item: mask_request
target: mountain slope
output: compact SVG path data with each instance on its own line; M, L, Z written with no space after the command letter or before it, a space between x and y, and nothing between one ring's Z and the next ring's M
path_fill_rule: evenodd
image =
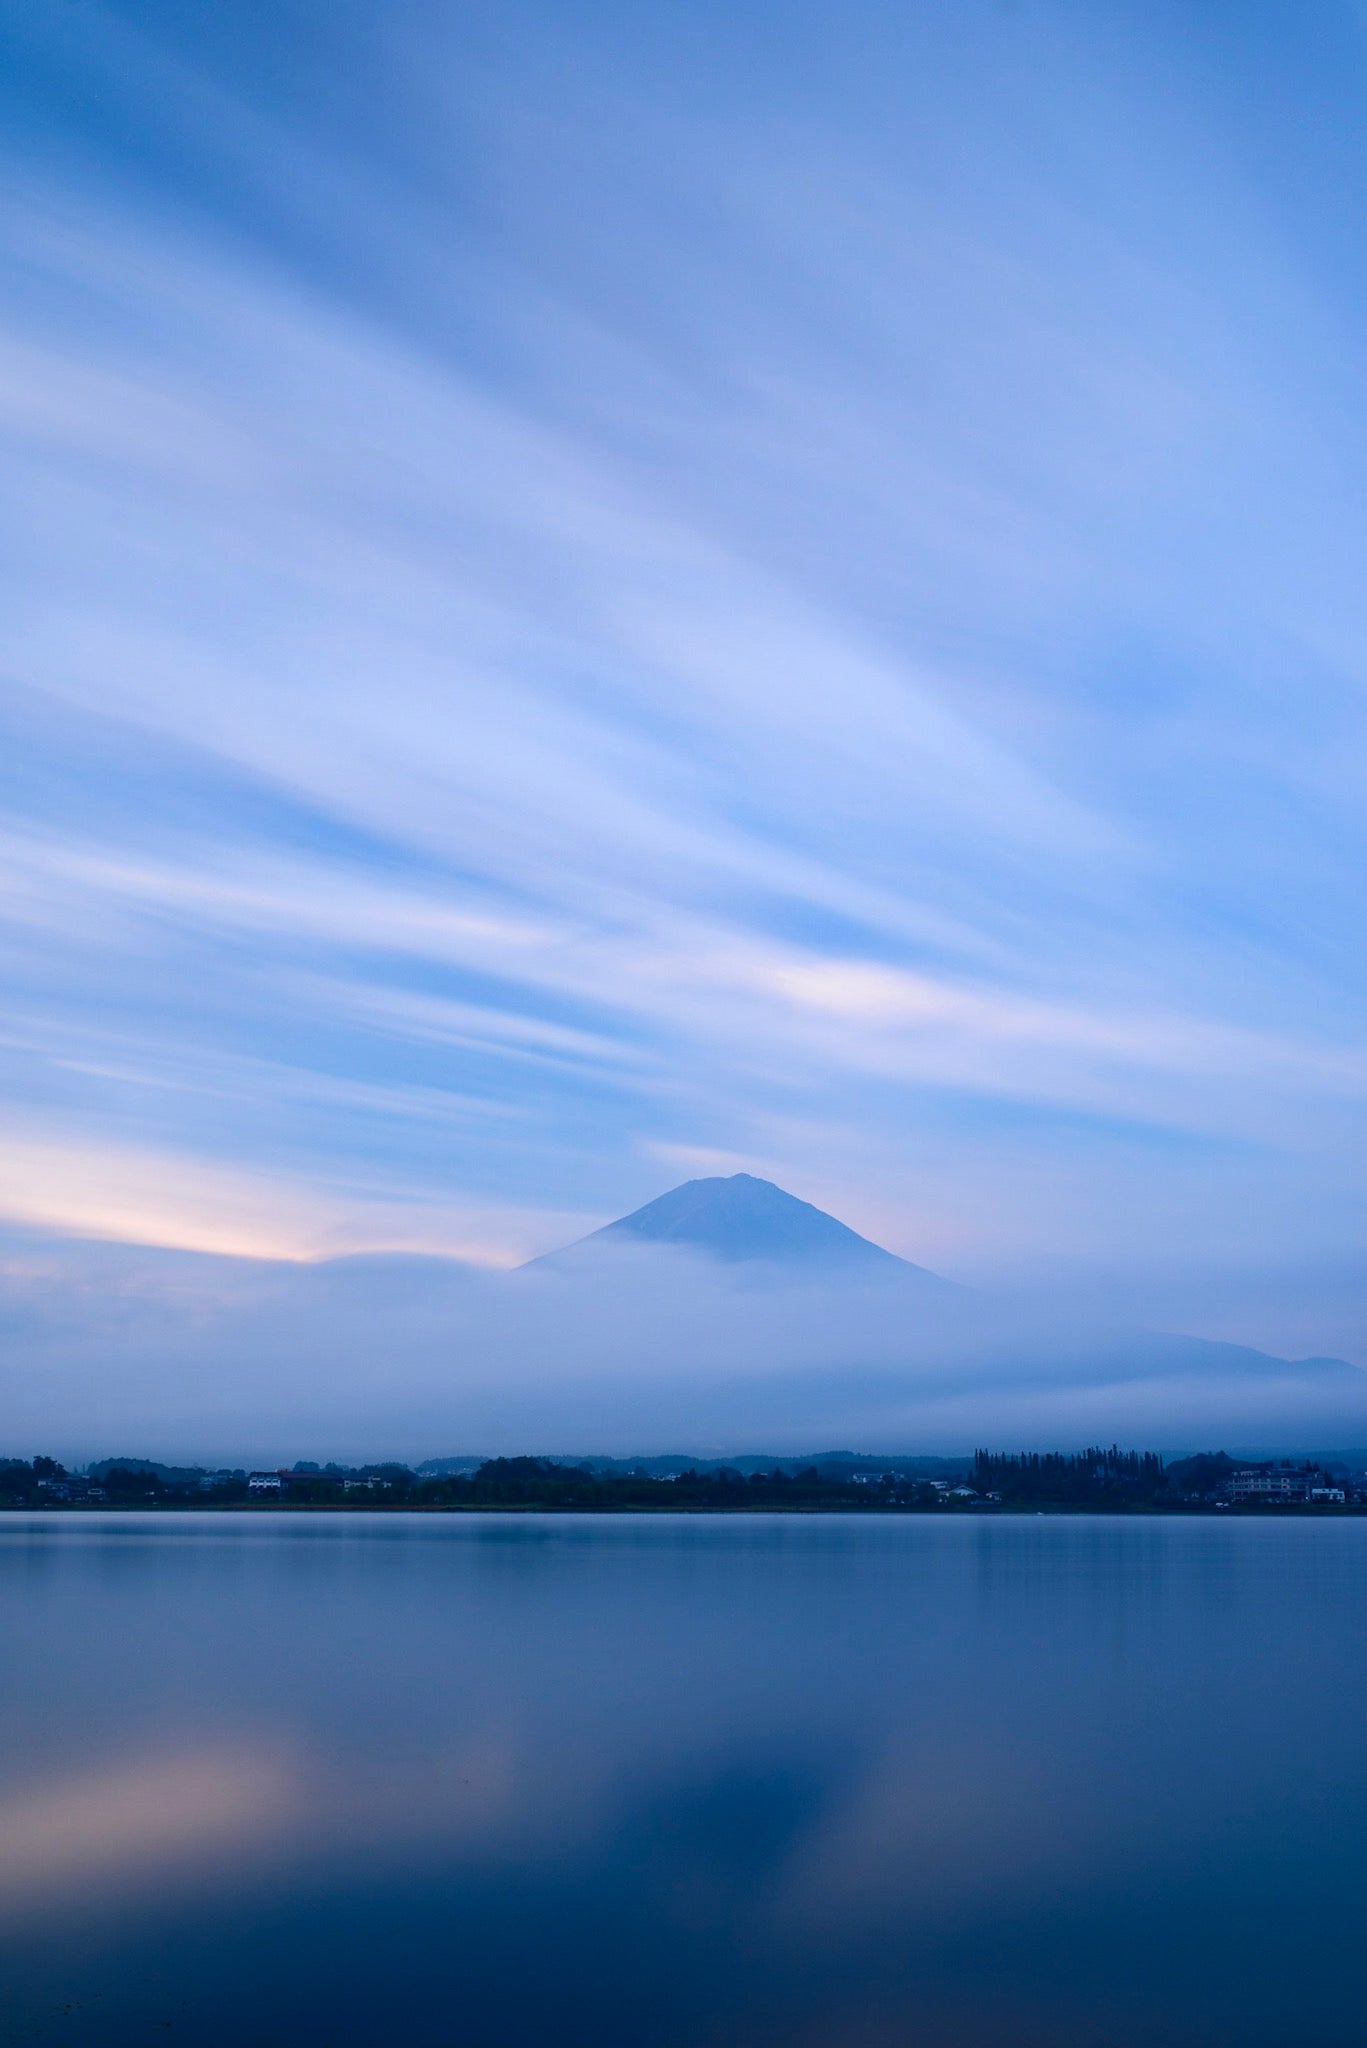
M852 1272L934 1276L878 1246L823 1211L763 1179L742 1173L727 1177L712 1177L689 1181L573 1245L531 1264L580 1262L598 1247L666 1246L687 1249L729 1264L758 1262L810 1272Z

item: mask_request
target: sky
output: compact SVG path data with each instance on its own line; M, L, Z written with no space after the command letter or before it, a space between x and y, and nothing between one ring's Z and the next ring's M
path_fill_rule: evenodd
M1064 1273L1173 1306L1205 1333L1366 1358L1367 513L1366 8L984 0L888 5L355 4L355 0L18 0L0 15L0 436L0 1218L11 1267L67 1239L268 1263L396 1251L509 1267L701 1173L761 1173L920 1264L977 1283Z

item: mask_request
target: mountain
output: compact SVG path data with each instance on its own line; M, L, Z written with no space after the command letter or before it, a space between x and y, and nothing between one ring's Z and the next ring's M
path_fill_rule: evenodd
M740 1174L691 1180L557 1253L531 1262L535 1265L581 1263L598 1247L667 1246L697 1251L730 1265L755 1262L812 1273L915 1275L930 1281L936 1277L878 1246L822 1210L753 1175Z
M1236 1455L1332 1451L1367 1444L1367 1372L1338 1360L1282 1360L1240 1345L1128 1327L1088 1302L956 1286L890 1257L805 1204L745 1179L683 1190L528 1273L487 1272L457 1260L394 1254L295 1263L60 1239L0 1260L0 1451L50 1444L65 1461L101 1456L120 1441L170 1465L275 1465L301 1454L350 1462L421 1457L443 1442L476 1444L481 1452L640 1455L683 1445L691 1456L728 1459L759 1444L774 1455L813 1454L843 1443L863 1451L958 1455L974 1447L1044 1450L1113 1442L1185 1453L1221 1445ZM772 1227L740 1229L758 1211Z

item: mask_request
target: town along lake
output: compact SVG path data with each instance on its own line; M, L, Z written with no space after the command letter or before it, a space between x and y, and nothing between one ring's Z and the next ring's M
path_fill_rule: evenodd
M14 1514L0 1520L0 2042L378 2045L423 2042L609 2048L1039 2044L1117 2048L1362 2038L1361 1920L1367 1899L1367 1523L1179 1518Z

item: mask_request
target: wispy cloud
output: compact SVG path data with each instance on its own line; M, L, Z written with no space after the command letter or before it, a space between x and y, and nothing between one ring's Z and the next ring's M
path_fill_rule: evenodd
M24 1109L5 1213L33 1224L292 1257L370 1243L506 1254L652 1192L664 1160L720 1157L794 1176L914 1254L923 1240L974 1258L1097 1247L1102 1225L1149 1244L1343 1245L1363 1219L1363 614L1355 388L1362 372L1357 286L1284 216L1253 142L1200 65L1167 79L1117 15L1024 28L1001 19L788 25L741 102L725 60L676 62L669 12L622 39L591 11L571 38L548 10L514 49L475 12L325 28L339 75L366 76L369 118L291 108L174 8L13 30L14 79L41 145L10 166L0 228L14 283L0 336L0 429L17 519L0 614L1 1089ZM133 157L80 106L118 105L143 143ZM284 18L271 27L284 77L314 61ZM99 90L50 96L64 65ZM1254 25L1221 30L1236 69Z
M530 1254L547 1222L544 1212L500 1213L495 1203L461 1206L443 1200L439 1189L356 1172L317 1179L189 1157L183 1152L55 1136L49 1128L34 1136L11 1124L0 1133L0 1219L69 1236L165 1247L257 1260L309 1261L358 1251L425 1252L484 1266L512 1266ZM567 1216L558 1219L564 1228L579 1219Z

